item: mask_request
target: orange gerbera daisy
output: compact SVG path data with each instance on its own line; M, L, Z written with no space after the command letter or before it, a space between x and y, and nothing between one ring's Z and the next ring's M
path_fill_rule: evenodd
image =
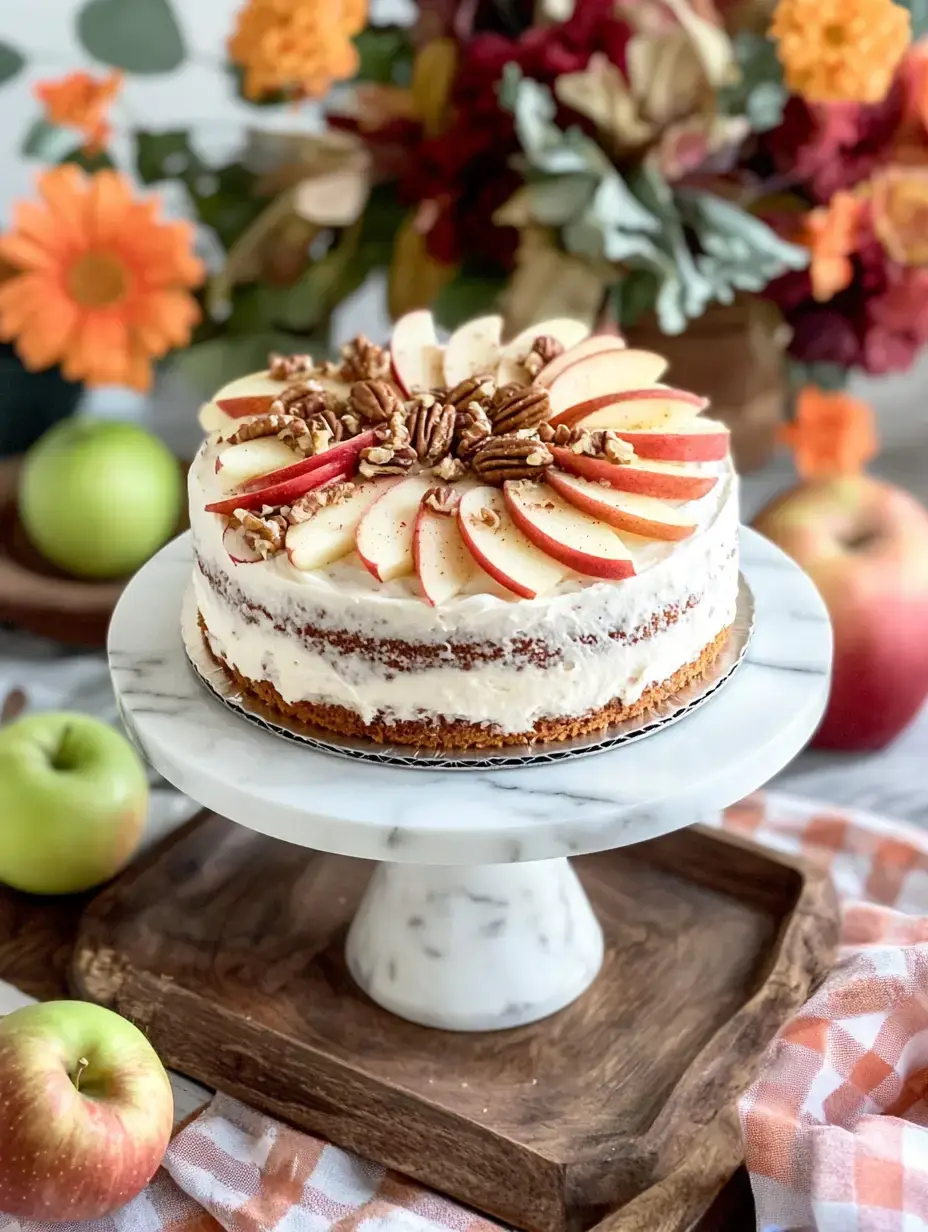
M82 71L75 71L59 79L36 83L34 90L35 96L43 104L47 121L52 124L78 129L85 137L84 151L90 155L98 152L106 143L112 131L105 114L122 86L123 73L113 72L100 79Z
M769 34L777 42L787 86L813 104L846 101L866 103L878 102L886 96L896 69L910 41L911 25L909 11L888 0L778 0Z
M794 421L783 426L780 438L792 449L797 470L804 479L815 479L858 473L866 462L877 452L878 446L872 410L868 404L842 392L829 392L813 386L805 386L798 395Z
M151 360L187 343L200 314L197 303L187 290L203 281L204 266L192 253L192 226L183 222L166 223L157 218L158 200L134 200L127 179L108 169L89 176L74 165L62 165L39 176L40 202L17 202L12 230L0 237L0 259L9 262L19 272L0 286L0 340L13 341L24 365L32 371L58 364L66 378L91 384L120 384L144 391L151 384Z
M799 240L812 252L809 270L814 299L824 303L850 284L853 274L851 257L858 247L861 215L864 209L864 202L849 192L841 190L835 193L828 205L814 209L805 216Z
M244 69L243 89L247 97L254 99L279 92L295 97L321 97L334 82L354 77L358 68L358 53L350 38L366 27L368 0L247 0L237 19L236 26L228 44L230 59Z

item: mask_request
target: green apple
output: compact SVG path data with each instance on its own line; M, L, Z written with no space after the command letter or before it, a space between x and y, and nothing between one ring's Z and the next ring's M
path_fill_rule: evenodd
M118 578L129 574L146 561L168 538L178 523L182 490L181 476L177 461L163 443L141 427L128 423L78 418L61 422L43 435L26 456L19 487L19 514L30 540L47 560L69 573L86 578Z
M0 880L18 889L39 894L63 894L86 890L110 878L123 867L137 848L147 817L148 789L145 769L134 749L122 735L96 719L77 713L51 712L25 717L0 728Z
M135 1026L108 1009L72 1000L23 1007L0 1020L0 1211L41 1223L102 1218L129 1202L155 1174L168 1144L173 1126L173 1097L167 1074L149 1042Z

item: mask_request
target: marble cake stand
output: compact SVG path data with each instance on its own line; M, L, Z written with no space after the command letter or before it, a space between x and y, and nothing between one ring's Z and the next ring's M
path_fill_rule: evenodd
M278 738L235 715L208 694L186 661L179 629L181 603L193 567L188 535L175 540L150 561L127 587L110 624L108 652L114 688L127 729L141 751L164 777L201 804L247 827L301 846L380 861L348 935L347 960L356 982L381 1006L416 1023L461 1031L506 1028L538 1020L567 1005L590 986L604 955L601 928L566 857L636 843L712 817L768 780L804 746L822 717L828 694L832 641L826 609L810 581L786 556L752 531L742 530L742 569L755 596L756 627L745 661L730 682L693 715L642 740L586 759L514 769L455 771L403 769L345 760Z

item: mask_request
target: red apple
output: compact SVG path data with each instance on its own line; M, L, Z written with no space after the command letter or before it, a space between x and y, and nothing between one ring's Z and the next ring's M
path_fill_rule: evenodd
M553 589L567 573L567 569L547 553L540 550L516 527L507 509L503 493L495 487L483 486L470 489L464 493L458 507L458 525L464 542L477 565L500 585L522 598L532 599Z
M427 602L433 607L460 593L475 574L474 562L462 538L456 516L438 513L431 509L423 502L420 506L416 520L413 543L415 568Z
M703 474L694 469L693 464L668 462L637 458L627 463L616 464L606 458L574 453L570 448L550 447L558 468L564 471L624 491L671 500L694 500L706 495L718 482L717 476Z
M507 510L518 529L540 550L567 567L585 575L608 579L622 579L634 575L635 569L630 551L609 525L570 504L544 484L530 481L507 481L504 486L504 497Z
M450 389L469 377L494 375L502 354L501 339L503 322L501 317L492 315L466 321L450 337L444 351L443 368L445 383Z
M592 355L607 351L615 351L625 349L625 342L621 337L608 335L594 335L581 340L550 361L541 369L536 378L536 383L548 388L559 375L569 367Z
M728 428L719 422L696 416L669 415L659 426L615 430L618 436L632 445L638 457L668 461L706 462L723 460L729 452L730 434Z
M228 525L223 534L223 545L233 563L237 565L257 563L265 559L261 552L250 544L243 528L233 525Z
M928 695L928 511L907 492L864 475L804 483L777 498L758 515L753 525L794 559L814 581L824 599L834 627L835 652L831 693L827 712L813 743L822 748L859 752L882 748L914 718Z
M346 467L353 468L361 451L375 443L375 434L372 428L319 453L276 470L267 471L247 481L244 485L246 490L268 486L273 483L281 483L311 472L324 465L329 465L334 462L343 463ZM227 455L221 454L219 462Z
M411 475L402 479L400 483L390 487L371 504L358 522L355 539L355 548L363 564L375 578L383 583L414 571L413 539L416 519L422 498L435 483L434 479L426 475Z
M613 349L596 352L568 366L547 385L552 411L557 414L580 403L600 396L645 388L660 380L667 367L667 361L656 353L627 349Z
M239 396L222 398L216 398L215 403L224 414L235 419L240 418L261 416L268 413L273 402L280 395L277 393Z
M390 345L392 374L395 381L408 397L415 389L426 390L443 385L443 351L438 342L432 315L428 310L417 310L400 316L393 328Z
M386 476L361 482L342 500L322 507L309 520L290 527L286 536L286 548L291 565L301 571L309 571L323 567L349 554L354 550L357 530L361 520L369 508L384 492L402 481L401 477Z
M546 476L551 487L572 506L620 531L658 540L679 540L692 536L697 523L690 512L653 497L618 490L600 483L551 469Z
M130 1201L151 1180L163 1157L173 1128L173 1098L167 1075L151 1045L137 1028L113 1012L88 1003L62 1001L28 1006L6 1016L0 1024L0 1210L19 1218L46 1222L100 1219Z
M291 503L312 490L334 480L348 479L352 470L343 461L335 461L293 478L250 491L236 494L205 506L206 511L221 514L231 514L237 509L255 510L266 506L277 506Z
M622 426L630 420L659 419L667 410L683 414L697 414L708 407L710 400L689 391L660 386L650 388L603 394L568 408L550 420L552 427L563 423L572 427L583 421L583 426L590 428L613 428Z

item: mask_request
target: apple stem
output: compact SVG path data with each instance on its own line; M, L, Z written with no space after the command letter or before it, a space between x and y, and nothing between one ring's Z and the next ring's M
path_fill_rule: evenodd
M72 724L67 724L64 728L61 735L58 747L51 759L52 768L56 770L66 770L71 768L69 760L66 756L65 751L72 729Z
M80 1083L82 1076L89 1064L88 1058L82 1057L78 1059L73 1079L75 1088L79 1093L80 1089Z

